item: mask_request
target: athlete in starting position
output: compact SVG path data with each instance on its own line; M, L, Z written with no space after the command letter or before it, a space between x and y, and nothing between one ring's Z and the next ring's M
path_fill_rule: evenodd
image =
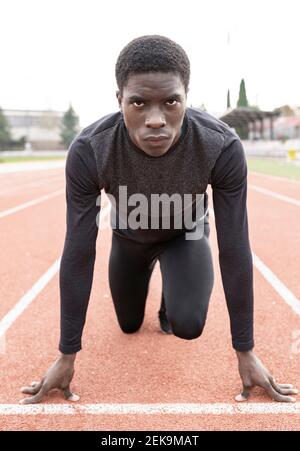
M247 189L247 167L243 147L238 137L227 125L204 112L187 107L186 103L190 74L189 60L184 50L176 43L165 37L153 35L137 38L128 44L119 55L116 65L117 95L120 111L104 117L83 130L71 144L66 161L67 228L60 270L61 322L60 355L41 380L23 388L22 392L33 396L21 400L24 404L40 402L48 391L59 387L69 401L80 399L70 389L76 355L81 348L81 340L93 278L96 240L98 232L99 195L102 188L112 199L113 228L112 244L109 262L109 283L119 325L126 334L136 332L142 325L149 282L155 262L159 260L163 281L163 292L159 317L161 329L183 339L196 339L203 331L214 280L212 260L209 238L210 228L207 211L207 185L211 184L212 189L221 274L229 314L233 348L236 352L243 389L237 400L247 400L251 387L262 386L269 396L276 401L295 401L290 395L298 393L290 384L278 384L253 351L253 266L249 241L246 203ZM149 203L153 207L154 194L174 200L172 212L164 203L158 214L149 210ZM188 212L193 213L191 227L179 222ZM203 202L204 214L198 215L197 194ZM188 198L190 204L179 202Z

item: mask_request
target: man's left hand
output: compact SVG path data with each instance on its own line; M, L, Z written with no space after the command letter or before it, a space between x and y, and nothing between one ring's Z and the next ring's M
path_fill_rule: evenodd
M243 387L242 393L235 397L236 401L246 401L250 395L250 390L255 386L261 386L265 391L273 400L281 402L294 402L297 400L290 396L298 393L298 390L294 388L292 384L281 384L277 383L272 375L265 367L253 351L241 352L237 352L239 373L242 381Z

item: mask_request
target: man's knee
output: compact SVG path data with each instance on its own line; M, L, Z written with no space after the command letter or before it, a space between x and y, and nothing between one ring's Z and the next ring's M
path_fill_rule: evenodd
M205 323L205 319L199 318L195 318L191 319L182 320L176 320L170 321L173 334L178 337L183 339L190 340L198 338L201 336L204 329Z
M142 321L132 321L128 322L119 322L120 327L123 332L127 334L131 334L137 332L140 328L142 324Z

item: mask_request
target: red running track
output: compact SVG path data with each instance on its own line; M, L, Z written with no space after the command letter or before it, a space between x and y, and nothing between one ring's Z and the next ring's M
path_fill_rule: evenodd
M0 430L278 430L299 430L300 404L292 405L274 403L259 389L255 390L250 400L242 405L249 409L240 414L234 399L241 389L235 354L231 347L228 318L218 263L215 229L212 225L210 239L214 256L215 282L206 327L201 339L186 341L159 333L157 317L161 290L160 266L156 266L151 282L144 324L140 331L133 335L125 335L119 329L113 308L108 284L107 269L111 230L101 230L98 237L94 279L83 343L84 348L76 359L76 373L72 385L74 392L81 396L80 403L70 405L75 415L49 412L28 414L18 403L23 396L19 391L20 387L40 377L56 357L59 332L59 294L57 273L9 328L0 344L1 391L0 396ZM4 211L62 189L62 193L0 219L1 260L0 319L6 315L60 256L63 248L65 228L64 170L58 168L19 174L0 174L1 192L0 210ZM249 225L252 250L299 300L300 296L299 274L300 262L299 243L300 239L299 220L300 208L248 188ZM254 272L256 352L274 374L278 381L291 383L299 387L300 349L296 339L300 334L300 318L256 268ZM300 185L249 174L249 183L300 200ZM138 413L96 413L96 407L104 403L121 408L123 403L138 403ZM66 405L60 393L53 391L39 408L45 405L50 409ZM182 412L182 403L190 408L196 404L203 409L208 409L208 413ZM144 413L145 404L161 404L160 413ZM177 410L173 413L162 413L163 406L171 403ZM92 414L81 411L76 406L85 406L92 403ZM270 409L269 413L259 414L259 406ZM11 412L7 414L7 404L11 405Z

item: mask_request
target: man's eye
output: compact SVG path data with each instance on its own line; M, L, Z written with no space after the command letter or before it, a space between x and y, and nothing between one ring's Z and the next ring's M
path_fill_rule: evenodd
M179 102L175 99L170 99L165 102L169 105L173 106L177 104Z
M136 107L140 107L144 105L144 102L139 100L135 101L134 100L133 105Z

